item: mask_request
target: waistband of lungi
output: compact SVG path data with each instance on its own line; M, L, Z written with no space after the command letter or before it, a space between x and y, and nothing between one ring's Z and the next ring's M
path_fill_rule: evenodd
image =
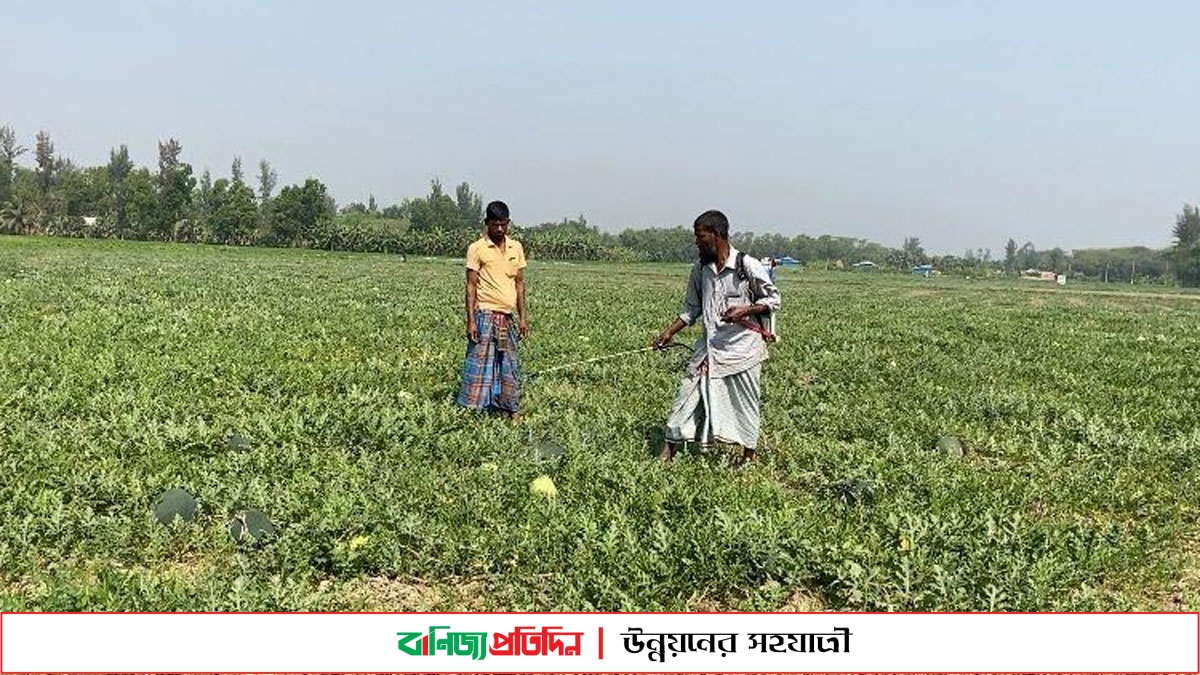
M516 327L512 320L514 318L512 313L502 312L477 308L477 322L481 317L491 326L490 337L495 343L498 351L507 351L513 346L512 341L516 339L511 331Z
M477 322L481 317L486 321L500 330L506 330L515 317L513 313L509 312L502 312L493 310L481 309L476 309L476 316Z

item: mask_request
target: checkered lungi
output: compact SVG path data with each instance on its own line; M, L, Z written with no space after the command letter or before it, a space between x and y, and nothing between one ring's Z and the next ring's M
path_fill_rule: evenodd
M479 336L479 342L468 342L462 384L456 401L459 406L474 409L491 409L514 413L519 411L520 388L519 379L519 337L517 325L510 314L485 310L476 310L475 321Z

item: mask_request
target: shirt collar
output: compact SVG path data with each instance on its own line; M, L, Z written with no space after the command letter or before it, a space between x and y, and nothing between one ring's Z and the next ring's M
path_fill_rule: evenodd
M729 254L725 262L724 269L736 269L737 257L740 252L730 244Z
M708 267L714 271L714 273L719 274L726 269L735 270L737 265L737 257L740 252L730 244L729 254L721 270L716 269L715 263L708 264Z
M482 238L487 246L494 248L498 248L498 245L496 244L485 234ZM506 235L502 243L506 246L507 244L507 237Z

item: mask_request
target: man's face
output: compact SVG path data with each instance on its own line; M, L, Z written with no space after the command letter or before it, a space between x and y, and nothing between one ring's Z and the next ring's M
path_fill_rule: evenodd
M699 255L701 262L710 263L717 261L717 244L718 238L715 232L705 227L698 225L694 225L694 231L695 243L699 251Z
M511 221L507 218L503 219L490 219L486 220L487 231L490 239L495 240L503 239L506 235Z

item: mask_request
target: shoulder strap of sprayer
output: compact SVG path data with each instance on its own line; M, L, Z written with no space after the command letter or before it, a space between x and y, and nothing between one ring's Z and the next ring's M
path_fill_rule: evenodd
M737 255L735 264L738 281L747 281L750 294L750 299L752 303L760 298L760 289L753 276L748 272L745 261L746 256L745 252L739 251Z
M752 304L761 298L760 288L753 276L748 273L745 263L746 252L739 251L735 262L736 274L739 281L747 281L750 294L750 300ZM749 320L743 320L742 324L760 334L767 342L772 342L776 339L767 328L761 315L755 315Z

